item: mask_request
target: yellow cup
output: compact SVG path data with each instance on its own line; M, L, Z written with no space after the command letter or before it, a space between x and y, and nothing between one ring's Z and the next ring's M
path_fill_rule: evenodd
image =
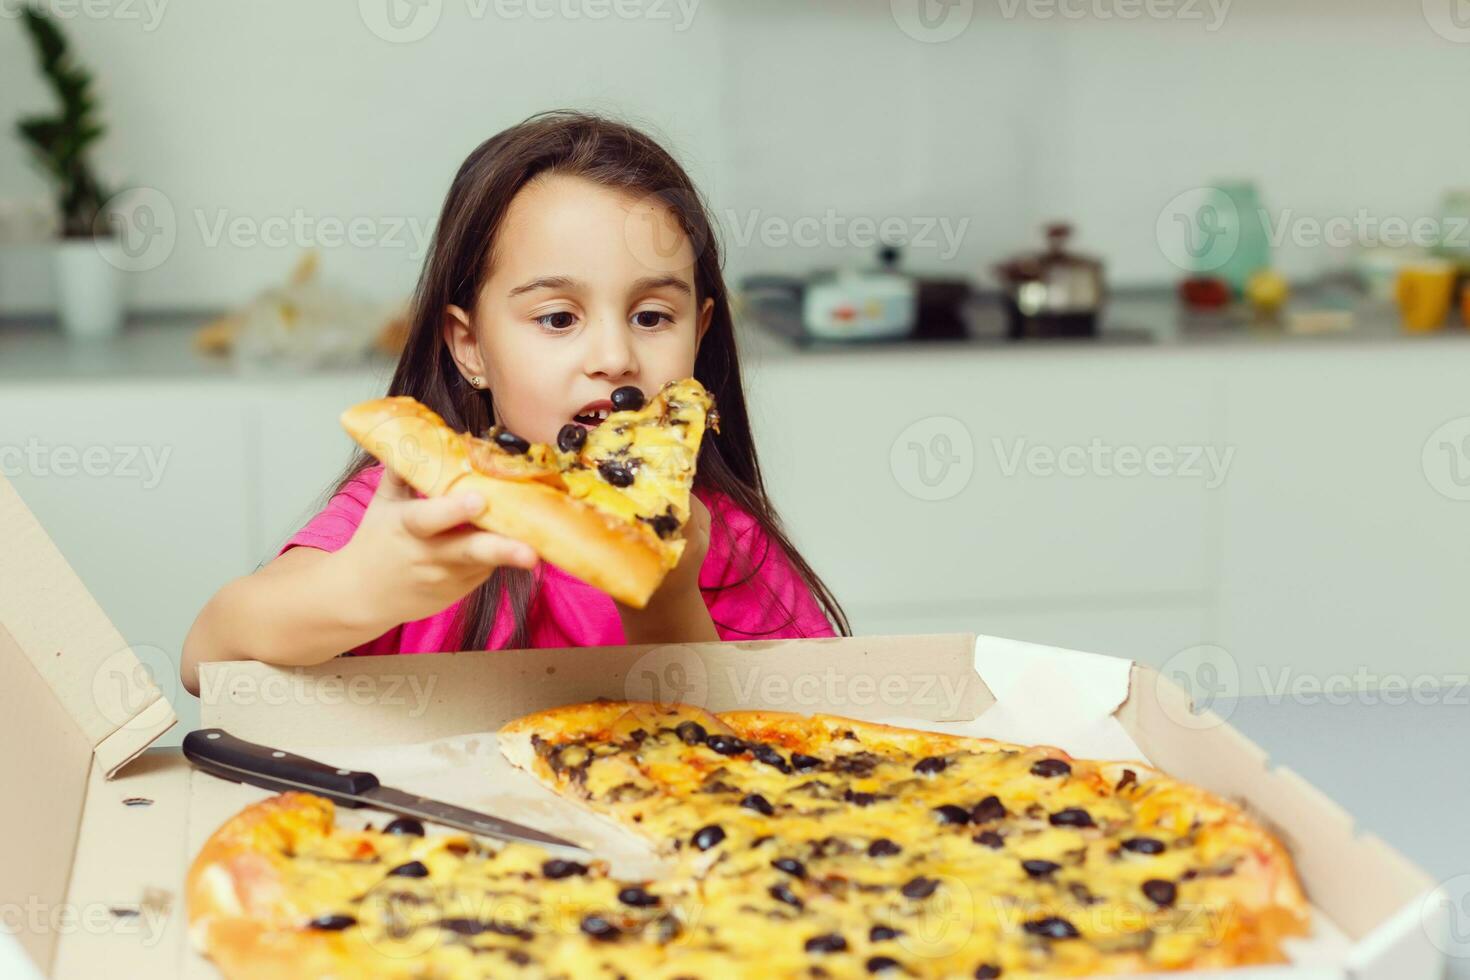
M1444 326L1452 301L1453 288L1456 277L1456 267L1450 262L1425 262L1407 266L1400 270L1396 284L1396 295L1404 329L1413 332L1426 332L1439 329Z

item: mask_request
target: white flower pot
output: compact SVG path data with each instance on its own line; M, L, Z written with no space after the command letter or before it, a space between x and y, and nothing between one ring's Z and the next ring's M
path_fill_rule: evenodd
M121 329L126 313L119 244L113 238L67 239L57 243L53 255L53 273L58 314L64 333L71 338L84 341L101 340L115 336Z

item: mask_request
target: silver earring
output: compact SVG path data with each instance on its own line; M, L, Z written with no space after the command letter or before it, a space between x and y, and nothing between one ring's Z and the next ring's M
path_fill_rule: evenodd
M484 379L480 376L474 376L469 379L471 384L478 389L479 388L483 388L484 384Z

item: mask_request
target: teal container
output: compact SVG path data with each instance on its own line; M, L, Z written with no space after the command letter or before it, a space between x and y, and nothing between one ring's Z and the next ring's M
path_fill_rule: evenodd
M1221 181L1214 185L1220 193L1221 205L1216 210L1222 236L1220 245L1228 247L1228 254L1223 263L1208 271L1229 283L1236 296L1241 296L1250 277L1259 271L1270 267L1270 248L1261 202L1254 183L1250 181Z

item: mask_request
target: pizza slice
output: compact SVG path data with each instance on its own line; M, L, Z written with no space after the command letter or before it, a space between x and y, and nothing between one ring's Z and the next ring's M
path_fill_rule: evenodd
M483 438L454 430L437 414L413 398L401 396L372 400L349 408L340 418L345 429L365 449L426 497L470 489L485 496L488 508L472 522L477 526L524 541L546 560L630 606L641 609L682 555L698 454L707 427L718 431L718 416L711 396L696 379L671 382L645 404L637 388L618 389L616 402L626 406L592 429L572 422L562 429L556 446L530 442L497 426Z

